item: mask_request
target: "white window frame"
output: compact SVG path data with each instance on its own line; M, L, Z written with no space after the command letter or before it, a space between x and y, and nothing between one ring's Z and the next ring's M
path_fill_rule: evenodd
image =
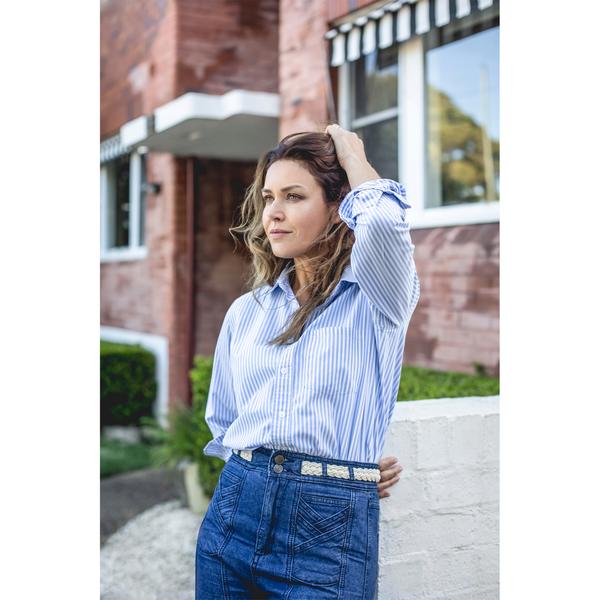
M405 185L407 192L407 201L411 206L409 219L412 229L499 222L500 212L499 201L484 201L436 207L426 207L426 148L425 61L423 40L421 36L417 36L398 45L398 166L399 180ZM351 100L350 62L344 62L338 69L339 77L338 100L340 125L346 129L351 129Z
M129 238L129 246L116 248L108 246L109 231L112 221L110 217L110 198L114 191L113 187L114 182L109 175L109 168L106 163L101 165L100 176L101 222L101 243L100 256L101 262L114 262L138 260L146 258L147 254L147 246L140 243L141 235L141 229L144 225L140 220L141 201L143 192L142 183L141 154L135 150L129 156L129 198L130 206L129 219L130 223Z

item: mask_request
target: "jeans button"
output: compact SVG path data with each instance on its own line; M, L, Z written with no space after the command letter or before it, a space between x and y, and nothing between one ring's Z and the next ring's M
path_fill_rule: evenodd
M282 455L277 455L274 457L274 461L278 464L280 464L284 462L285 461L285 457Z
M276 464L273 468L274 472L279 473L281 473L283 470L283 466L280 464Z

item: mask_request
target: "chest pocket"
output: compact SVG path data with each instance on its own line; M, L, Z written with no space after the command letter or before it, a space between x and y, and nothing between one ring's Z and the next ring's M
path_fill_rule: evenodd
M352 327L321 327L310 332L305 341L305 346L301 355L303 374L302 380L303 388L310 391L311 395L333 397L343 394L349 394L355 389L360 375L360 362L365 359L365 341L360 338Z

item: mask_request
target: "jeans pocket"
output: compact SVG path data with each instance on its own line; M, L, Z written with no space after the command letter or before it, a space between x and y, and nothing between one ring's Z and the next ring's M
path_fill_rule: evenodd
M213 498L217 514L220 519L225 534L232 526L239 501L240 492L244 479L244 474L240 473L236 470L224 468L221 473Z
M234 469L227 463L221 472L213 495L201 525L197 543L197 548L207 554L220 555L224 546L228 539L238 507L241 494L241 490L245 477L245 473Z
M338 497L325 494L300 493L297 506L292 547L293 554L291 576L296 581L312 585L331 586L339 583L344 557L344 542L351 519L353 503L351 497Z

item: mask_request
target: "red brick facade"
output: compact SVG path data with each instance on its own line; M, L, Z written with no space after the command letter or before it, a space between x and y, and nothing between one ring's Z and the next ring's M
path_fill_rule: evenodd
M481 363L489 374L499 375L499 224L485 224L413 230L412 237L416 247L415 256L422 286L421 298L408 331L405 353L405 363L435 369L474 372L474 363ZM292 1L284 4L280 17L280 50L279 65L282 114L279 137L298 130L322 130L328 122L326 95L327 48L322 36L329 28L329 21L373 3L365 1L331 0L327 2L308 2Z
M175 87L177 97L189 91L197 91L209 94L221 95L233 89L278 93L277 60L278 30L278 0L245 0L241 2L215 2L211 0L177 0L176 78Z
M279 93L281 105L279 138L297 130L322 130L328 122L327 97L327 47L323 38L330 20L369 2L298 0L251 0L216 3L203 0L110 0L101 6L101 139L115 135L124 124L190 91L219 95L233 89ZM101 264L101 324L164 336L169 340L169 402L189 401L188 375L191 343L195 353L212 354L225 311L234 299L243 293L248 273L248 257L241 247L236 252L228 229L247 185L251 182L256 163L197 158L194 180L194 200L197 212L194 279L190 277L188 224L189 158L151 152L148 156L148 180L162 183L160 194L147 196L145 235L148 255L145 259ZM490 372L498 373L498 224L412 230L423 293L408 333L405 355L406 364L473 372L473 362L482 363ZM187 305L193 293L193 306Z
M161 193L147 196L146 223L147 258L142 260L102 263L101 268L101 324L164 336L169 340L169 398L171 403L189 400L188 376L190 335L197 353L212 354L224 312L234 298L241 294L242 271L247 265L247 259L239 253L231 255L232 241L227 228L231 223L235 206L240 201L243 187L249 185L255 165L214 160L201 161L198 192L200 230L197 236L195 323L194 332L189 331L186 304L190 285L186 205L187 183L187 159L161 153L150 153L148 157L148 180L162 183ZM138 116L151 114L153 110L189 91L220 95L234 88L277 93L278 0L253 0L223 3L193 0L113 0L103 4L101 16L101 139L117 134L122 125ZM224 189L230 190L227 203L223 205Z
M111 0L102 4L100 36L101 76L100 122L102 139L118 133L119 128L127 122L144 114L149 114L157 107L175 98L176 38L176 3L172 0Z
M415 248L415 257L421 284L421 296L408 330L405 352L406 363L442 370L474 372L473 363L481 363L489 374L499 376L499 228L497 223L428 229L414 229L411 233Z

